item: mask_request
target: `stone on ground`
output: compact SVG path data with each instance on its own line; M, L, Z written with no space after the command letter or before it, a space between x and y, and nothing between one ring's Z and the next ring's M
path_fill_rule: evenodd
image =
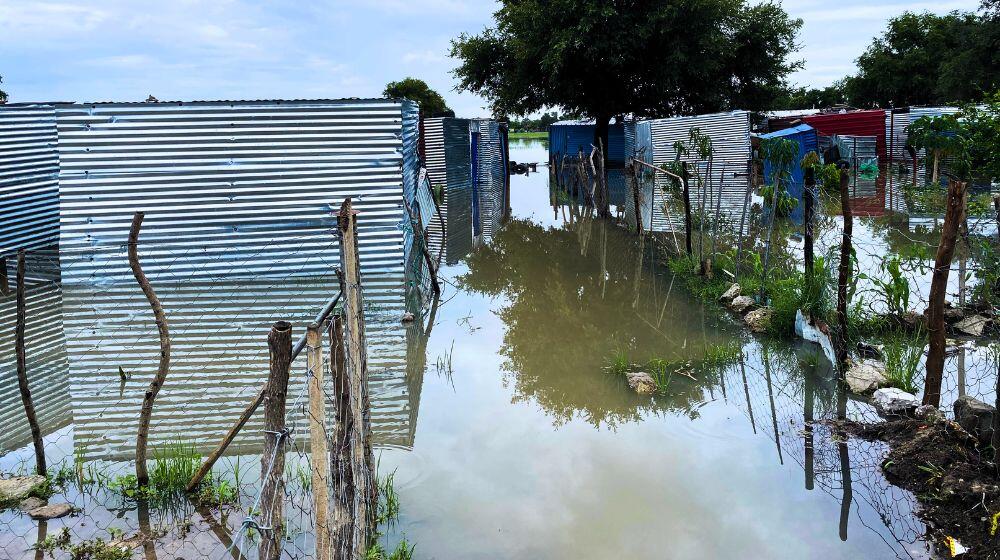
M940 410L936 407L928 404L929 405L922 405L916 408L913 414L916 419L932 422L942 419L944 417Z
M72 505L65 503L59 503L55 504L45 505L31 510L27 512L30 517L37 520L44 520L60 518L70 514L73 510Z
M974 316L967 317L958 322L954 326L955 330L971 336L977 337L982 336L984 329L991 320L981 315L972 315Z
M745 315L744 320L752 332L757 333L761 333L766 332L770 324L772 314L772 310L768 308L760 308L749 312Z
M993 430L993 419L996 409L992 406L967 395L958 398L953 405L955 420L964 429L976 437L979 441L987 444L991 441Z
M27 513L32 510L46 505L46 501L36 497L32 496L25 499L20 503L19 508L22 511Z
M630 388L640 395L649 395L654 394L657 390L657 384L650 374L643 372L629 372L627 375L627 381Z
M872 401L878 413L884 417L910 416L920 404L917 397L899 388L890 387L875 390L873 396Z
M742 295L733 299L729 306L731 310L737 313L743 314L752 309L756 305L752 297L744 295Z
M736 298L741 295L741 286L737 283L733 283L727 291L720 296L719 301L729 304L731 302Z
M871 393L879 387L885 384L884 366L871 362L862 362L851 366L847 371L845 375L848 387L854 394L864 394Z
M31 475L29 476L16 476L4 479L0 479L0 502L11 502L18 503L26 498L45 482L45 477L40 475Z

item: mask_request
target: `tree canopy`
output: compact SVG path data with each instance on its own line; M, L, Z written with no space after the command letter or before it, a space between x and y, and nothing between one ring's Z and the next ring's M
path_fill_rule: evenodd
M1000 86L1000 56L997 46L1000 35L1000 22L986 15L955 11L945 15L905 13L890 20L887 28L857 60L858 73L845 79L845 92L850 102L859 107L878 106L882 107L939 104L976 100Z
M383 95L388 98L399 98L408 99L419 103L421 112L425 116L443 116L450 113L453 117L453 113L448 107L443 97L437 92L429 87L423 80L408 77L401 80L388 83L385 88Z
M790 57L797 48L795 40L802 21L791 19L777 3L752 4L744 0L503 0L494 17L496 24L477 35L463 34L452 42L452 55L461 63L454 72L459 81L459 89L483 95L489 100L495 114L523 115L552 106L594 118L606 141L606 128L611 117L629 115L644 117L711 112L734 108L767 109L784 90L786 76L801 65Z

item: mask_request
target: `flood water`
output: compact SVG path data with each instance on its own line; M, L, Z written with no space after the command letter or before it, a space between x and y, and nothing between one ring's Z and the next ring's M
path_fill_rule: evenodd
M551 205L547 172L512 177L513 219L489 242L440 272L446 283L439 307L412 327L401 326L389 305L369 328L374 426L380 473L394 475L402 516L384 537L389 549L405 536L418 558L509 559L550 558L928 558L913 496L886 483L878 468L885 451L879 444L838 437L824 421L839 414L858 418L871 409L838 390L832 370L815 346L754 338L717 306L696 300L656 258L655 251L615 224L580 217ZM263 352L229 347L213 336L232 339L241 328L229 315L217 325L190 330L192 356L202 347L227 354L227 366L209 372L194 364L174 381L174 395L211 395L196 409L168 405L153 430L191 438L202 448L217 440L259 384ZM104 460L127 468L132 413L123 409L117 379L62 376L60 390L73 396L68 403L53 403L47 438L62 459ZM143 556L235 558L229 545L253 496L245 495L239 507L225 509L218 518L189 506L144 518L169 534ZM82 539L100 535L110 527L137 528L143 524L143 512L106 492L73 492L68 496L85 514L48 523L48 535L66 526ZM666 395L639 397L605 367L617 352L638 363L654 358L691 362L690 377L675 376ZM31 546L45 534L27 517L0 513L0 556L34 558ZM252 323L266 326L275 306L259 308L243 286L199 287L233 313L258 313ZM8 473L31 464L30 438L8 434L0 467ZM259 473L259 449L250 441L237 445L222 470L237 464L251 479ZM309 511L293 505L291 556L310 550ZM543 141L512 143L511 160L544 163L549 156ZM332 278L288 285L278 297L287 307L297 291L326 293ZM740 347L742 356L715 367L698 366L708 351L733 345ZM102 327L74 314L64 318L96 332ZM50 364L77 360L69 340L70 356L53 352ZM55 296L78 302L83 298L68 288ZM189 305L185 313L199 318L203 310ZM184 518L194 524L182 533L177 527ZM140 359L124 368L149 367Z

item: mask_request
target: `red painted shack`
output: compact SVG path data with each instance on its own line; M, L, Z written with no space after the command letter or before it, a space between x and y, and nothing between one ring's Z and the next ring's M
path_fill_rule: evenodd
M816 129L818 133L826 136L837 135L876 136L876 149L880 163L885 161L886 153L886 114L884 110L865 110L842 113L833 113L803 116L801 120Z

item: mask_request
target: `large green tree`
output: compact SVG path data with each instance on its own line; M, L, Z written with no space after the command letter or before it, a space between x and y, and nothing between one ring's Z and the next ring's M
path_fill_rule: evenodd
M429 87L427 83L419 79L408 77L401 80L388 83L383 93L386 98L408 99L419 103L421 114L425 116L440 116L451 112L442 96L437 92Z
M846 91L850 102L857 106L898 106L941 104L979 99L984 93L995 90L1000 83L1000 22L994 18L969 12L956 12L940 15L926 13L905 13L890 20L886 31L874 40L865 52L857 59L858 73L846 79Z
M795 40L802 21L791 19L779 4L768 2L753 4L743 0L504 0L495 15L495 25L476 35L463 34L452 42L452 55L461 63L455 71L460 90L475 92L489 99L495 114L524 115L550 106L589 116L597 122L595 138L607 145L608 125L612 117L630 115L644 117L709 112L734 108L769 109L784 89L786 76L801 65L790 57L797 48Z
M844 80L840 80L831 85L824 88L808 88L802 87L790 88L786 94L775 103L775 107L779 109L814 109L830 107L847 103Z

